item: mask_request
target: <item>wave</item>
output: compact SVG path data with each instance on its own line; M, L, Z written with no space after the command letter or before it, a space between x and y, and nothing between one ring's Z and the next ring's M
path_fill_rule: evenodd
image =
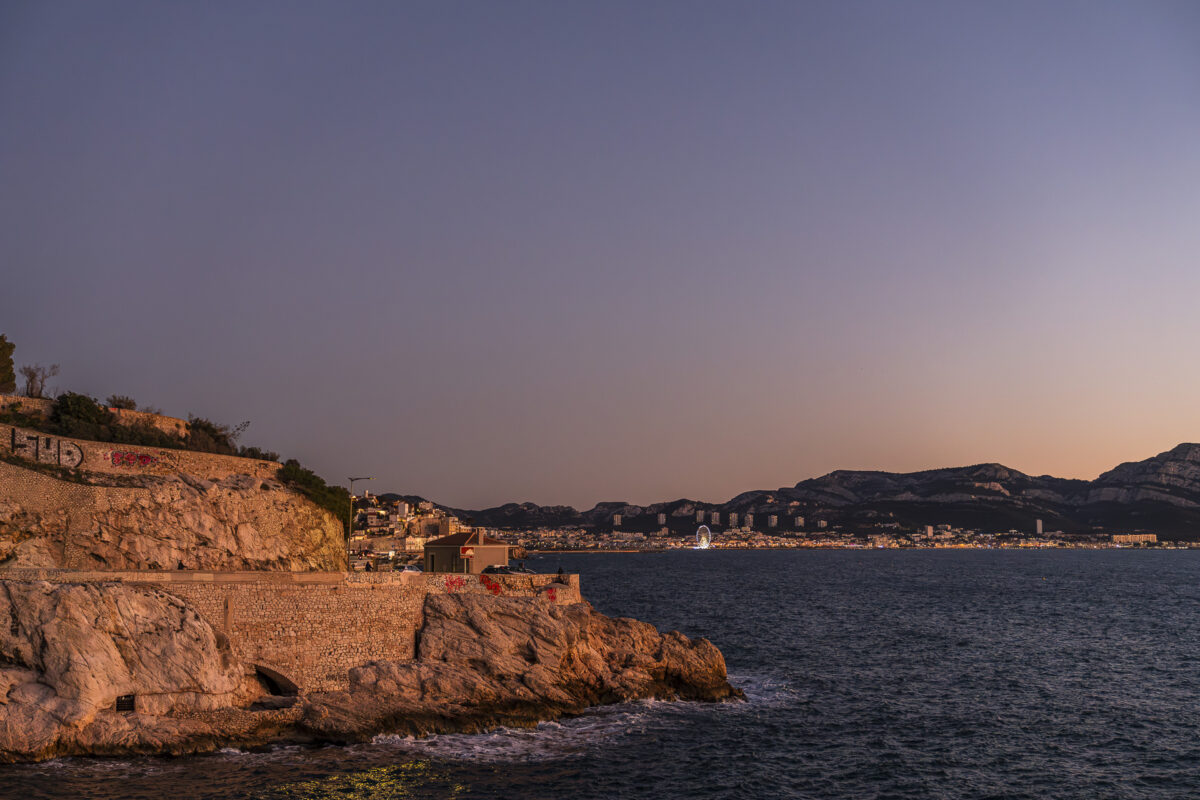
M468 734L442 734L421 738L385 734L374 737L370 746L389 748L409 755L485 763L540 762L576 758L625 738L650 731L660 733L692 720L700 720L710 715L736 713L748 707L760 708L787 705L796 695L785 681L766 675L730 675L731 683L747 692L747 703L714 703L646 699L592 709L577 717L541 723L533 728L502 727L486 733Z
M609 743L641 728L650 712L646 706L623 704L569 719L541 723L532 729L502 727L486 733L470 734L441 734L418 739L410 736L378 735L372 741L372 746L383 746L419 756L488 763L509 762L540 762L579 757L598 745Z

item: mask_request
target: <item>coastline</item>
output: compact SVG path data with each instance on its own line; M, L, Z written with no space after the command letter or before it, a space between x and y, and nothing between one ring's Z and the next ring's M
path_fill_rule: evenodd
M709 641L657 630L647 623L600 614L563 584L549 583L529 596L504 595L501 583L484 575L471 587L449 578L446 592L423 592L414 650L383 657L363 654L364 634L355 630L331 651L346 664L316 662L314 671L283 673L266 667L243 628L214 628L187 602L151 584L119 581L50 582L33 575L25 580L0 576L0 644L18 660L19 668L2 671L8 701L0 707L0 763L33 762L69 756L180 755L210 752L228 747L257 748L275 744L361 743L383 733L417 737L443 733L475 733L503 726L525 727L586 712L589 708L640 699L722 701L744 697L728 680L723 654ZM385 598L385 584L291 583L280 576L270 582L290 596L308 597L303 587L369 600ZM229 590L258 592L264 585L224 581ZM171 588L190 585L222 588L218 581L188 580ZM295 636L265 640L271 648ZM397 595L413 594L403 582ZM270 631L279 623L263 620ZM302 685L283 685L289 677Z

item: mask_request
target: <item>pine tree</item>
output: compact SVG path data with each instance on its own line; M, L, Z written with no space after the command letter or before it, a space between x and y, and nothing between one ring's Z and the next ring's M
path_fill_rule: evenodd
M15 347L14 343L9 342L4 334L0 334L0 394L13 394L16 390L16 378L14 370L13 354Z

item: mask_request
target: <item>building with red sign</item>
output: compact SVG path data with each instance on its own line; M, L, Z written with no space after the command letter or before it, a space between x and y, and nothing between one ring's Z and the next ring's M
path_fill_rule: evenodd
M482 531L472 530L457 533L426 542L424 550L424 568L426 572L445 572L478 574L489 565L508 566L510 545L503 541L486 536Z

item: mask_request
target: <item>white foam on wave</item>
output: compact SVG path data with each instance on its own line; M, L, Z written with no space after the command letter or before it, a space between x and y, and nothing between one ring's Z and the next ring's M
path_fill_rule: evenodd
M532 729L502 727L489 732L476 734L443 734L417 739L410 736L381 735L374 738L372 744L396 749L412 755L487 763L502 762L539 762L579 757L590 749L644 729L654 711L647 703L629 703L592 710L581 717L541 723Z
M745 708L782 705L790 701L795 695L784 681L769 676L753 675L731 676L729 681L746 692L747 703L711 703L647 699L593 709L578 717L542 723L533 728L499 728L490 732L475 734L442 734L421 738L393 735L378 735L372 741L372 746L390 748L412 755L487 763L551 761L578 757L599 746L610 744L653 727L669 727L685 718L733 713Z
M777 707L787 705L795 701L799 695L788 682L771 675L753 674L730 674L728 678L730 683L745 693L747 704L756 707Z
M84 772L105 775L128 772L134 765L128 761L103 759L96 759L85 757L62 757L45 761L33 763L12 765L11 768L36 773L47 773L62 770L69 770L73 772Z

